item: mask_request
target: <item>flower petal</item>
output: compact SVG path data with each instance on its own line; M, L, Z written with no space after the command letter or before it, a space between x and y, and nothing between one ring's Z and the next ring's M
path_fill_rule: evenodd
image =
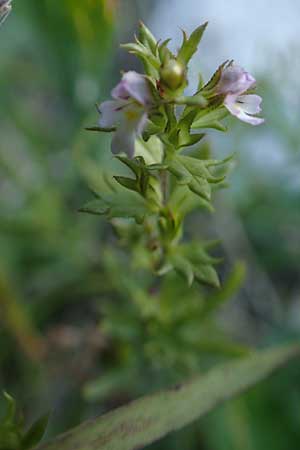
M256 95L248 94L250 95L246 95L238 96L237 101L237 103L241 104L242 109L247 113L250 114L256 114L262 111L260 106L262 102L262 98L260 96Z
M134 71L129 71L124 74L119 84L113 89L111 93L113 98L118 99L122 99L127 100L132 97L135 100L139 103L145 106L151 103L151 95L149 87L148 82L144 76Z
M113 127L119 123L121 119L122 111L126 106L128 102L118 100L114 100L110 101L106 101L100 104L98 109L100 114L99 125L105 128Z
M252 125L259 125L263 123L264 123L264 119L262 118L255 117L249 114L248 113L249 109L249 105L247 105L246 109L243 108L244 104L237 101L240 97L236 95L228 95L225 100L224 103L225 106L230 113L235 116L240 120L244 122L248 123ZM248 111L247 109L248 106Z
M135 141L137 137L141 134L146 124L147 119L147 115L141 107L130 108L128 107L124 113L124 114L116 132L115 133L112 140L112 153L115 154L122 152L125 152L130 159L134 156L135 146Z
M112 140L111 149L113 154L117 154L123 152L125 152L130 159L134 156L135 147L136 133L135 129L130 130L126 130L122 127L119 127L116 132L115 132Z
M220 81L218 85L218 92L222 94L241 94L245 92L256 83L256 81L253 76L238 65L229 65L223 70Z

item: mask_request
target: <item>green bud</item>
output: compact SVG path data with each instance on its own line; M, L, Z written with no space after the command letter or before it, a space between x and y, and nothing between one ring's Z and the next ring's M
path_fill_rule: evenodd
M160 81L170 89L175 90L181 87L185 81L186 77L186 69L184 65L175 59L170 59L160 68Z

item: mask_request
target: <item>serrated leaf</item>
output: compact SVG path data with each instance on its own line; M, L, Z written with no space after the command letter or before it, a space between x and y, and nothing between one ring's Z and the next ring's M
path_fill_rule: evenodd
M131 450L142 448L172 432L185 426L211 411L226 401L240 394L268 376L291 360L300 357L300 345L290 345L278 348L255 352L248 356L218 366L204 374L194 377L192 381L182 384L170 390L161 392L135 401L128 405L117 409L96 419L88 421L51 441L50 443L39 446L37 450L95 450Z
M22 449L20 450L28 450L34 448L42 439L45 433L48 424L49 418L49 414L47 413L38 419L30 428L22 439Z
M208 22L206 22L194 30L189 38L187 38L185 33L184 32L183 42L181 47L178 53L177 58L179 61L186 65L190 60L196 51L200 42L204 32L208 24Z

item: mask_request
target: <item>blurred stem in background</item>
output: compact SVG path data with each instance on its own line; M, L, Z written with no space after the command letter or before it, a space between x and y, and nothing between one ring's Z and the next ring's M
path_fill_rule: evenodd
M34 362L40 362L44 355L45 349L42 337L39 334L35 328L29 315L25 308L25 302L20 302L11 284L3 271L0 271L0 322L7 332L13 336L16 341L19 348L28 358Z

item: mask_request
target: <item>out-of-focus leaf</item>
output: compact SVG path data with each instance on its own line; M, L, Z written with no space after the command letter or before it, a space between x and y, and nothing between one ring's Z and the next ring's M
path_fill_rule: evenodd
M42 439L45 433L48 424L49 418L49 414L46 414L41 417L35 422L33 424L22 439L22 450L28 450L36 446Z
M38 447L39 450L71 450L75 448L79 450L132 450L143 447L163 437L169 433L185 426L214 409L225 401L241 393L266 377L292 359L300 356L300 346L292 345L279 348L257 352L233 362L227 363L213 369L206 374L196 377L191 381L175 387L171 390L162 392L152 396L144 397L99 418L86 422L80 426L66 433L49 443Z

